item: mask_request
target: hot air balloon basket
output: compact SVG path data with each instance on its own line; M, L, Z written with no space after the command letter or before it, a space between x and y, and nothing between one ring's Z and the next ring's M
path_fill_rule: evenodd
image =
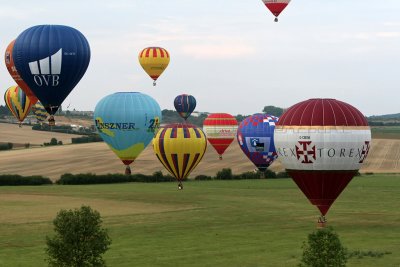
M131 169L129 165L126 165L125 174L126 175L131 175Z
M55 120L53 116L50 116L49 120L48 118L49 126L55 126Z
M327 223L327 221L325 217L323 216L322 216L318 218L317 224L317 228L320 229L325 228Z

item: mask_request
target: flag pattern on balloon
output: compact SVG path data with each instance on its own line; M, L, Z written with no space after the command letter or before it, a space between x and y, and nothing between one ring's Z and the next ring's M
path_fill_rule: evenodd
M266 114L255 114L248 117L242 121L239 125L237 133L237 139L240 147L244 153L260 171L265 171L274 161L277 157L273 137L275 125L278 121L278 117Z
M191 95L186 94L182 94L178 96L177 96L174 101L174 106L179 115L186 120L191 114L194 110L196 106L196 99Z
M203 121L203 129L207 137L208 142L212 145L219 155L221 160L223 154L225 151L233 141L236 135L238 126L237 121L232 115L225 113L215 113L210 115Z
M204 132L199 128L190 124L172 124L161 127L153 140L153 148L156 155L159 160L169 173L175 177L179 181L181 181L188 177L188 176L200 162L202 159L207 147L207 141Z
M22 122L26 117L29 113L32 104L30 100L22 89L18 86L12 86L7 89L4 96L4 100L7 106L13 115L17 118L19 122Z
M288 173L312 204L318 208L324 217L333 203L358 171L368 154L371 142L371 132L366 119L362 113L354 107L344 102L333 99L311 99L296 104L288 109L280 118L275 128L274 135L277 152Z
M170 56L167 50L163 48L159 47L147 47L142 50L139 54L138 58L140 64L146 73L155 81L157 80L167 67L170 61Z

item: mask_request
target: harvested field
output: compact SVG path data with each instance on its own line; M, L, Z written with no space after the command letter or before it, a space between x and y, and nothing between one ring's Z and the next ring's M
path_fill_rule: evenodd
M16 124L0 123L0 143L5 142L10 142L16 144L22 144L29 143L32 145L41 145L45 142L50 142L51 138L55 137L58 141L62 141L65 144L71 143L71 138L75 137L79 137L81 135L66 134L62 133L41 131L32 130L32 126L24 125L21 128Z
M0 152L0 174L43 175L55 180L59 178L61 174L69 172L74 174L79 173L86 173L90 172L99 174L114 173L124 173L124 167L121 162L105 143L94 143L25 149ZM223 160L219 160L217 154L210 145L202 161L192 173L191 177L201 174L212 175L223 168L231 168L234 173L240 173L254 170L254 166L241 151L237 142L233 142L231 146L226 150ZM372 146L369 155L361 172L388 173L400 173L400 140L390 139L373 139ZM153 152L152 147L150 144L132 165L132 169L133 173L138 173L149 174L161 170L166 173L163 166L159 162ZM270 168L274 171L281 171L284 169L278 159Z

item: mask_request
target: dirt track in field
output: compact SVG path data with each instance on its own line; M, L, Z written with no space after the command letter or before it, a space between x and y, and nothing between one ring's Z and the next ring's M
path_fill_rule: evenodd
M0 151L0 174L41 175L49 177L54 180L58 179L62 173L86 173L90 172L100 174L124 172L124 166L104 142L94 143L35 148L6 151ZM231 168L234 173L240 173L254 170L254 166L242 152L235 140L226 151L223 160L219 160L218 156L212 147L208 146L207 151L202 161L192 173L191 177L201 174L212 175L223 168ZM362 172L387 173L400 173L400 140L390 139L374 139L369 155L361 171ZM150 144L135 162L131 165L133 173L149 174L161 170L166 173L163 166L159 162L153 152ZM29 143L49 141L52 136L66 143L73 135L51 133L47 136L47 132L41 132L26 130L19 137L15 134L14 138L27 139ZM20 133L18 126L11 125L5 131L0 123L0 143L7 135L7 142L11 133ZM269 168L274 171L283 171L283 166L278 160Z

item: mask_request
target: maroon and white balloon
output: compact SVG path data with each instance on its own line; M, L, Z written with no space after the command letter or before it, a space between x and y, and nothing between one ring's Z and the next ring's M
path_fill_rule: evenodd
M366 119L362 113L354 107L344 102L333 99L310 99L294 105L287 110L281 117L275 128L274 135L275 146L279 157L291 177L313 205L317 206L321 213L323 220L330 207L360 168L367 157L371 142L371 132Z

